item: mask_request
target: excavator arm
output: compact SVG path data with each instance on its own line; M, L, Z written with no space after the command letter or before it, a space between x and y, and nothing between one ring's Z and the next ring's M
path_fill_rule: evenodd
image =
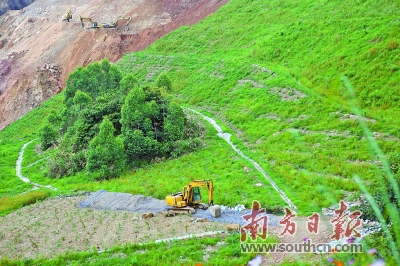
M86 21L89 21L92 27L93 23L93 22L91 18L85 17L80 17L80 21L81 21L82 28L84 28L84 23L82 22Z
M128 30L128 26L131 20L131 16L125 18L120 16L121 17L116 18L111 24L110 22L110 28L118 28L118 22L122 20L127 20L127 21L124 26L125 26L125 30L127 31Z

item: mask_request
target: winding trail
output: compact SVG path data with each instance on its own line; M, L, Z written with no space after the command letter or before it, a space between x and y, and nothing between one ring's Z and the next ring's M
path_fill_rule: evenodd
M16 162L16 175L24 182L33 185L33 190L37 189L40 187L47 188L53 190L57 190L56 188L51 186L52 185L42 185L32 182L31 182L29 178L22 175L21 168L22 170L22 164L24 152L26 147L31 143L37 139L34 139L24 144L21 149L19 153L19 156Z
M257 170L267 179L272 186L280 195L283 199L289 206L292 210L297 211L297 207L294 204L289 198L277 185L272 179L259 164L247 156L243 154L243 152L234 145L230 139L231 134L223 132L222 128L217 124L215 120L197 111L190 108L186 108L189 110L201 116L211 124L212 124L217 131L219 131L217 135L227 141L230 146L242 157L252 163Z

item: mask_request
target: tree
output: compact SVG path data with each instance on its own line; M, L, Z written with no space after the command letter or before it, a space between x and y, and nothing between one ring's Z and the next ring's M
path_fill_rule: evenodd
M53 110L50 114L47 119L49 123L53 126L57 127L61 125L62 120L59 114L55 113L57 112Z
M82 90L77 90L73 99L73 101L74 105L78 106L79 111L80 111L85 107L91 103L92 103L92 99L89 95L84 92L80 91Z
M100 130L98 135L90 142L88 151L86 153L87 164L86 166L88 171L98 173L100 178L110 178L115 177L121 174L125 166L126 159L123 142L122 142L121 138L114 136L115 129L112 123L108 118L104 118L100 126Z
M119 71L116 66L110 64L108 60L104 59L101 63L95 62L90 64L85 68L79 67L73 72L69 76L66 83L65 96L64 103L66 103L67 107L71 106L73 103L73 99L75 95L76 91L80 90L86 93L94 100L99 96L103 94L107 91L119 91L119 83L122 77L122 75Z
M134 130L128 134L124 134L124 141L126 153L129 161L132 162L140 161L146 157L154 157L158 151L159 143L154 139L150 137L145 136L141 130Z
M158 78L156 84L156 86L160 88L164 88L167 92L171 92L172 88L172 84L170 80L166 74L161 74Z
M183 138L184 134L185 122L184 114L182 108L178 105L174 103L170 103L168 107L168 111L167 116L165 120L164 127L164 139L168 141L175 141Z
M120 81L120 89L122 94L124 95L128 94L130 90L136 88L138 85L138 81L136 77L132 74L126 74Z
M39 138L41 142L41 148L42 150L46 150L49 148L56 142L59 135L59 132L51 125L47 123L40 129L39 134Z
M140 160L142 157L154 155L157 150L158 144L157 140L154 139L155 132L154 121L160 110L158 104L153 100L147 101L146 93L144 92L142 88L134 88L129 92L121 111L121 120L123 138L126 151L129 160L132 161Z
M152 129L152 122L159 113L159 107L154 100L148 101L145 93L142 88L135 88L130 91L121 110L121 117L122 133L126 130L130 132L136 129L141 130L147 135L148 131Z

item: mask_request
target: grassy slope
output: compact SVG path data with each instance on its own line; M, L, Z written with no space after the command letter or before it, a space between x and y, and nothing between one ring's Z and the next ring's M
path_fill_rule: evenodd
M214 15L192 27L183 27L165 37L141 53L126 55L118 64L122 71L135 73L144 82L152 82L159 73L168 72L174 81L175 91L181 103L197 108L219 118L234 127L237 134L236 143L243 151L261 164L299 207L301 212L311 212L338 201L346 195L345 191L358 191L357 187L351 179L355 173L367 180L373 180L375 173L374 158L370 158L370 151L356 120L348 119L342 114L351 114L351 104L347 99L349 94L344 88L340 80L342 74L350 77L366 116L377 121L367 123L371 130L387 136L376 137L384 152L388 154L399 150L400 129L398 124L399 74L396 67L399 63L399 32L398 9L390 2L377 4L373 1L341 3L337 1L252 1L231 1ZM303 92L309 96L296 102L281 101L280 97L270 92L273 87L291 87ZM276 73L275 78L268 70Z

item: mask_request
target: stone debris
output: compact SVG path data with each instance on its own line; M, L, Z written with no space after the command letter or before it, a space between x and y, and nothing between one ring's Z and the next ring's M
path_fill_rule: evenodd
M293 88L285 88L273 87L268 90L273 94L276 94L280 96L283 101L296 101L301 99L307 97L307 95L300 91Z
M142 214L142 219L146 219L154 217L154 214L151 212L147 212Z

